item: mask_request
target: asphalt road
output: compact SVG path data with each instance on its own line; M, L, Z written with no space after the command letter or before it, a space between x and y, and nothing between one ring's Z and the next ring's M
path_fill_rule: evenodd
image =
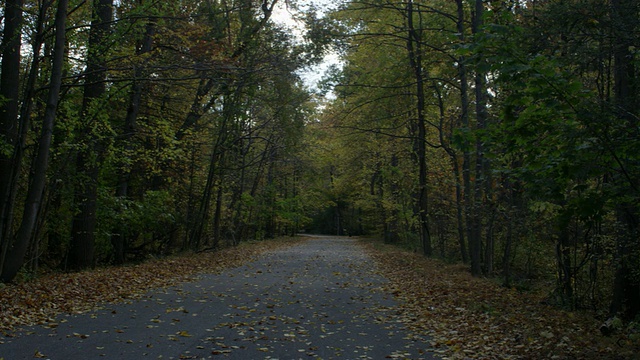
M375 273L373 261L350 238L318 237L292 247L272 252L247 265L215 275L202 275L198 281L183 284L178 287L150 292L143 298L130 303L102 306L101 310L78 315L61 316L53 326L29 328L17 337L4 339L0 347L0 359L7 360L43 358L56 360L91 359L329 359L433 359L432 354L424 352L429 342L405 331L396 313L393 295L384 293L379 287L387 280Z

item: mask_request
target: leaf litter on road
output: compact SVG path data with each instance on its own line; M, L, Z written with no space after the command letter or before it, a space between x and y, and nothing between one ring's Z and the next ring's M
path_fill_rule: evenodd
M151 289L173 286L182 282L193 280L199 273L215 273L250 262L263 253L300 242L301 238L284 238L270 241L246 243L238 247L228 248L218 251L176 256L148 261L141 264L116 267L108 267L75 273L54 273L23 283L4 285L0 290L0 333L9 336L18 327L38 324L51 327L58 326L54 319L57 315L67 313L81 313L93 310L102 304L124 302L139 298ZM184 309L171 309L171 311L184 311Z
M633 358L638 349L634 344L600 336L596 322L584 314L567 312L541 304L535 296L504 288L487 279L472 278L463 266L446 264L395 248L381 249L363 240L364 249L376 260L378 272L390 281L383 284L353 281L359 273L369 268L352 262L345 267L328 273L333 280L319 284L309 282L308 273L321 264L322 257L308 258L303 268L272 287L270 293L250 290L257 286L244 281L245 294L252 302L236 305L237 300L222 293L206 292L228 306L227 321L205 330L213 335L203 339L193 350L208 348L211 356L226 356L251 344L268 357L272 355L276 343L292 343L301 356L318 357L317 352L324 349L307 340L312 326L316 326L320 340L339 336L340 341L357 342L358 337L368 337L367 329L345 323L347 319L371 316L373 322L388 327L389 336L395 335L396 329L389 325L400 322L413 333L407 336L414 342L421 342L426 334L431 340L425 347L447 359L618 359ZM66 319L53 320L59 313L78 313L97 308L96 304L130 301L140 297L152 288L166 288L194 279L199 273L218 273L225 269L245 264L277 246L289 245L290 240L278 243L266 242L209 253L155 260L140 265L101 269L71 274L55 274L25 283L0 288L0 324L2 332L9 337L17 326L40 323L53 329ZM333 293L354 287L380 290L395 297L400 305L389 307L377 306L374 314L346 314L342 317L329 316L329 310L337 305L330 300ZM147 324L153 327L164 321L177 326L173 332L164 335L170 342L191 337L192 333L180 327L180 316L198 316L183 306L166 306L167 319L146 317ZM243 274L243 278L260 279L279 275L273 263L264 263ZM363 307L368 307L368 296L357 295L344 300ZM296 306L305 311L304 317L282 313L283 307ZM222 326L235 332L233 338L225 339L214 335ZM367 357L368 347L357 343L352 357ZM396 350L386 358L408 358L407 352ZM337 343L332 350L335 356L349 357ZM71 336L81 340L90 334L78 333ZM312 286L321 286L315 295L309 295ZM124 328L112 330L116 333L126 333ZM273 297L275 293L287 294L277 299ZM185 359L194 355L185 352ZM163 299L152 299L161 304Z

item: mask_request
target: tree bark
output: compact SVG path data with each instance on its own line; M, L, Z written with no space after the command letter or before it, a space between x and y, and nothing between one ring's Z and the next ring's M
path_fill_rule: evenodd
M421 46L422 42L421 30L415 28L414 21L415 12L413 6L413 0L408 0L406 9L407 13L408 36L407 47L410 64L415 76L416 84L417 118L416 158L418 162L419 172L418 194L417 198L418 202L417 207L420 231L421 242L424 256L432 256L432 247L429 229L428 214L428 200L426 150L426 131L424 81L424 71L422 61L422 50Z
M220 181L217 186L216 206L215 209L213 223L213 237L211 247L216 248L220 245L222 232L222 210L223 194L223 190L222 181Z
M573 282L574 276L571 258L571 242L569 237L568 224L563 223L559 224L561 228L558 241L556 248L557 262L559 267L558 269L559 287L562 292L562 299L564 304L573 308L574 300L574 295Z
M6 0L4 11L4 26L2 36L2 57L0 77L0 143L2 147L0 153L0 194L5 194L8 181L5 175L9 173L8 169L12 166L12 161L8 147L13 147L18 140L19 128L18 118L19 104L20 75L21 43L22 38L21 34L23 19L22 10L23 0Z
M458 57L458 73L460 85L460 96L461 106L460 123L463 137L462 150L463 154L462 171L462 198L461 205L464 209L463 214L466 225L465 229L469 252L462 255L463 259L473 258L473 253L472 248L477 241L473 232L474 208L473 200L474 198L474 191L471 181L471 159L469 137L470 131L469 112L469 106L468 74L466 66L466 59L463 57ZM456 0L457 12L456 24L459 39L463 44L465 41L465 13L463 0ZM467 248L464 239L464 232L458 236L462 239L461 248L465 252Z
M89 129L87 149L80 150L77 156L76 163L77 172L81 175L75 189L74 200L78 208L77 214L73 217L68 263L71 269L77 270L94 267L95 245L95 236L97 221L97 209L98 185L101 159L103 156L104 146ZM85 80L83 100L81 114L91 122L94 117L90 113L96 103L104 94L106 90L105 83L107 73L105 57L108 47L106 41L109 35L110 27L113 15L113 0L96 0L93 5L94 19L91 24L88 47L87 66L85 73ZM93 127L87 124L88 129Z
M1 47L3 50L1 55L2 59L0 71L0 269L2 269L6 254L11 244L11 225L13 209L12 198L14 171L14 159L13 154L17 145L19 129L18 118L19 91L20 87L21 29L23 20L22 9L23 0L6 0L4 11L4 24Z
M624 225L625 231L616 235L616 269L613 287L613 295L610 307L611 316L621 315L627 319L635 319L640 312L640 279L636 276L639 263L637 255L640 251L637 238L640 234L640 212L637 206L638 201L637 190L640 186L640 171L635 157L622 153L618 161L620 168L620 173L613 176L622 198L616 206L616 211L619 222ZM637 1L631 0L615 0L611 2L612 22L617 25L613 30L612 38L616 41L613 48L614 72L614 104L617 118L624 124L628 132L617 136L622 136L621 141L636 141L640 135L640 116L639 112L640 82L630 49L637 43L637 39L633 37L637 32L638 25L637 20L640 10ZM636 195L633 199L628 198L629 194Z
M24 90L20 113L20 118L18 139L13 146L12 155L5 154L6 158L0 153L0 176L0 254L0 269L2 269L5 256L13 236L12 229L13 219L15 212L15 202L18 191L18 181L21 176L28 132L30 128L36 85L40 71L41 56L33 56ZM40 54L45 39L45 24L46 16L52 3L46 2L39 7L38 16L35 23L35 32L32 45L32 54ZM7 116L8 112L0 110L0 114ZM8 68L6 72L12 72ZM14 85L15 90L19 87ZM5 167L8 163L10 168ZM3 75L6 70L2 70Z
M387 233L385 237L385 240L390 243L397 243L400 241L399 226L399 220L400 212L398 208L399 201L398 196L400 190L398 184L398 180L392 177L390 181L389 189L392 202L391 217L388 221L387 228ZM394 152L391 157L391 167L397 170L398 164L398 155ZM391 171L392 175L396 171Z
M481 238L482 224L481 210L484 177L484 151L482 139L476 138L476 155L475 178L473 194L475 207L471 210L473 211L471 224L468 224L471 233L469 237L471 256L471 271L473 275L478 276L482 274L482 236ZM475 73L476 121L477 136L486 127L487 111L487 105L485 72L478 68ZM482 30L484 11L484 4L483 0L475 0L475 6L474 15L472 23L472 32L477 39ZM480 61L482 61L482 54L479 55Z
M192 247L196 249L200 246L206 227L209 217L213 192L217 185L220 186L221 170L221 164L224 160L226 150L224 145L226 144L228 137L228 126L232 119L235 109L232 109L234 102L230 94L224 99L222 121L212 147L207 179L201 200L200 207L196 217L194 218L195 222L192 226L192 230L190 234L190 242Z
M55 20L55 41L49 90L37 152L32 168L32 175L28 190L21 224L18 230L14 244L10 250L2 268L1 280L5 282L11 281L17 274L24 263L24 258L29 247L38 218L46 182L46 174L49 163L49 154L52 138L54 122L56 114L62 80L66 38L65 36L68 0L59 0Z

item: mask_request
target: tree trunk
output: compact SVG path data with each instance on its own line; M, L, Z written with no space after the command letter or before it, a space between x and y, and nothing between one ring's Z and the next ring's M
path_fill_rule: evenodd
M67 0L59 0L55 20L55 41L49 90L36 157L32 166L32 175L27 194L21 225L18 230L13 247L8 250L7 257L2 268L1 280L5 282L11 281L16 275L24 263L24 258L31 241L42 201L46 180L46 174L49 162L49 150L51 145L54 122L56 114L62 80L66 38L65 34L68 2Z
M95 236L97 220L97 208L98 186L101 161L105 147L92 131L88 129L88 144L86 149L80 150L77 156L76 163L77 172L81 175L75 190L74 200L78 208L77 213L73 218L69 253L69 267L75 270L94 267L95 245ZM108 49L107 44L113 12L113 0L96 0L93 5L94 18L92 21L89 35L88 50L83 99L81 111L82 116L92 122L97 116L92 116L91 111L103 111L94 109L96 103L104 94L106 89L105 84L107 73L105 55ZM94 127L87 124L87 129Z
M18 139L13 147L12 157L3 158L0 153L0 163L4 163L2 159L9 161L10 165L8 169L4 169L4 165L0 165L0 241L0 269L2 269L5 256L12 239L12 227L15 210L15 202L18 191L17 183L22 173L23 162L31 120L38 76L41 70L40 65L42 57L33 55L32 61L24 90L23 99L20 112L20 119ZM44 3L39 7L39 11L35 26L35 33L32 48L32 54L40 54L45 39L45 20L52 3ZM0 110L0 114L7 114L7 112ZM6 135L8 139L11 135Z
M506 227L506 232L503 256L503 265L504 287L511 287L511 261L513 248L514 228L514 219L516 219L522 206L520 199L518 197L515 185L507 179L503 184L505 193L505 197L504 202L508 205L507 210L505 213Z
M265 226L265 238L270 239L275 238L277 232L275 218L276 196L274 170L275 166L272 160L267 171L267 183L266 187L267 191L267 196L265 200L266 212L268 213ZM341 231L342 229L342 219L340 211L340 204L337 204L337 209L338 235L342 235ZM272 148L270 152L271 158L275 158L276 151Z
M422 61L422 39L421 30L414 27L414 17L413 0L407 1L407 13L408 37L407 48L409 55L410 64L415 76L416 84L417 116L417 138L415 139L417 152L416 156L419 168L418 201L417 207L420 231L421 243L424 255L427 256L432 256L432 247L428 219L428 200L426 150L426 123L425 114L424 71Z
M460 182L460 171L457 157L453 157L452 159L454 171L454 175L456 180L456 195L455 193L456 201L456 220L458 236L458 241L460 250L461 258L464 264L468 264L468 255L466 245L465 233L464 228L464 218L463 214L464 210L462 189Z
M460 201L458 213L464 212L458 216L464 216L469 253L462 253L462 259L472 258L472 269L478 265L473 262L478 260L474 258L472 249L477 241L473 230L473 215L474 211L473 196L474 191L471 182L471 159L469 137L470 130L469 115L469 101L468 78L467 69L465 64L466 60L463 56L458 59L458 73L460 85L460 96L461 106L460 123L463 137L462 150L463 154L462 173L462 201ZM463 44L465 41L465 13L463 0L456 0L457 12L457 16L456 23L459 39ZM461 250L466 251L464 232L458 235L461 240ZM462 212L461 208L465 209Z
M77 158L76 168L81 174L80 184L76 184L74 199L77 209L77 213L73 216L71 235L68 258L68 265L70 269L78 270L94 267L95 245L95 236L97 220L96 216L98 183L99 168L94 159L90 159L88 154L80 153Z
M247 219L244 218L243 212L245 208L244 201L238 201L238 205L234 207L235 213L235 218L233 222L234 226L235 242L236 244L241 241L247 239ZM239 200L242 199L245 189L246 165L246 156L253 143L253 138L249 138L248 143L245 150L242 151L242 172L238 191ZM263 167L268 153L265 150L261 155L261 160L254 166L256 174L249 192L250 197L253 198L256 192L259 181L261 177Z
M220 245L222 232L221 225L222 227L222 212L223 190L222 181L219 181L217 187L216 205L214 214L213 225L213 237L211 247L216 248Z
M494 269L494 256L495 246L493 234L493 228L495 220L495 214L492 210L490 214L486 214L488 217L485 235L486 242L484 264L485 274L490 276L493 275Z
M486 74L478 68L475 73L476 123L477 134L476 143L476 158L474 192L474 205L472 219L470 226L471 235L469 236L471 255L471 273L476 276L481 275L482 271L481 265L482 257L482 239L481 235L482 227L482 203L483 183L485 176L484 153L483 142L479 137L481 132L486 126L487 113L486 79L485 81ZM482 31L484 11L484 5L483 0L475 0L475 6L474 15L472 23L472 33L477 37ZM482 62L482 54L479 54L480 60Z
M246 139L241 139L238 145L237 162L241 172L238 180L231 197L229 208L234 212L231 221L231 245L236 246L239 242L243 240L244 230L245 226L243 216L243 212L245 208L243 197L245 191L247 174L247 156L253 144L253 138L249 137L244 144ZM257 169L257 173L261 171L262 164L261 162L256 165Z
M22 12L23 0L6 0L3 17L4 24L2 36L2 58L0 76L0 139L2 147L0 153L0 194L2 194L2 205L4 203L10 179L7 175L12 165L11 151L10 147L15 146L18 140L19 128L18 118L19 104L20 76L21 48L23 17Z
M211 155L211 160L209 166L207 179L204 191L201 199L200 208L194 220L195 221L192 225L190 236L190 246L196 251L200 246L202 238L205 233L206 226L209 216L212 195L214 188L215 180L220 158L221 155L217 153L217 146L215 146Z
M573 277L574 279L573 268L571 258L571 244L569 236L568 225L563 223L561 226L559 237L556 250L558 266L559 283L559 287L561 291L563 304L568 305L573 309L574 300Z
M19 91L20 87L21 29L23 20L22 9L23 0L6 0L4 11L4 24L1 47L2 51L2 59L0 71L0 208L0 269L2 269L6 254L11 244L11 226L13 210L12 193L14 189L14 159L12 155L15 151L17 146L19 130L18 117Z
M130 101L123 128L122 139L123 145L126 150L130 151L134 148L132 142L137 130L137 120L141 105L143 88L144 65L137 65L134 71L134 80L131 91ZM118 224L112 232L111 238L114 254L114 262L122 265L125 261L125 252L127 240L125 234L126 230L122 224ZM131 176L131 170L128 165L121 163L118 173L118 182L115 195L118 199L126 200L129 193L129 183ZM144 38L139 51L137 51L138 55L149 53L152 49L156 26L154 21L150 21L147 26Z
M611 316L620 315L627 319L635 319L640 313L640 280L637 275L637 270L640 265L637 255L640 251L640 245L637 240L640 235L640 212L637 206L638 201L637 190L640 186L640 170L637 164L637 158L630 154L622 153L618 160L620 171L613 177L619 190L621 199L616 207L617 219L624 227L625 231L616 235L617 248L615 277L613 288L613 296L610 306ZM640 85L631 49L638 42L636 37L638 25L637 19L640 11L637 1L631 0L614 0L611 2L612 22L616 25L613 31L612 37L616 42L613 49L614 72L614 104L619 121L623 124L629 133L622 134L622 141L637 141L640 135L640 116L639 111ZM630 194L634 194L635 198L630 198Z
M504 280L503 285L508 288L511 287L511 259L513 239L513 220L511 216L512 215L508 215L507 226L507 231L505 239L505 244L503 258L503 274Z
M399 188L397 179L391 178L390 181L390 191L392 203L391 218L388 222L388 226L387 231L388 235L386 236L389 243L396 243L400 241L399 228L399 222L400 212L398 208L399 202L398 196L399 192ZM391 166L396 170L398 166L398 155L394 152L391 159ZM392 175L396 171L391 171Z

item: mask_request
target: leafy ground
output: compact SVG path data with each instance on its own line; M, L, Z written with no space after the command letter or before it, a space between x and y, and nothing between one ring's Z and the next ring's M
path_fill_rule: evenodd
M599 328L601 322L585 314L565 311L542 304L540 296L523 293L503 287L490 280L472 277L467 268L460 265L452 265L393 247L369 242L366 249L377 261L384 276L390 279L388 290L396 295L401 304L404 321L413 331L430 335L435 352L450 359L640 359L640 342L630 340L623 333L607 337L600 335Z
M567 312L541 304L539 297L504 288L489 280L470 277L466 268L458 265L450 265L396 248L363 241L366 251L377 261L379 272L390 280L386 289L395 295L401 305L398 314L412 332L429 335L435 352L448 359L639 359L640 343L629 340L621 334L608 337L601 336L598 329L600 322L583 314ZM106 302L130 301L141 296L150 289L169 286L192 279L198 273L217 272L244 264L270 249L294 244L298 240L282 239L275 241L250 243L213 253L205 253L155 260L137 265L107 268L71 274L53 274L24 283L0 287L0 332L7 336L22 325L49 323L57 314L87 311Z

